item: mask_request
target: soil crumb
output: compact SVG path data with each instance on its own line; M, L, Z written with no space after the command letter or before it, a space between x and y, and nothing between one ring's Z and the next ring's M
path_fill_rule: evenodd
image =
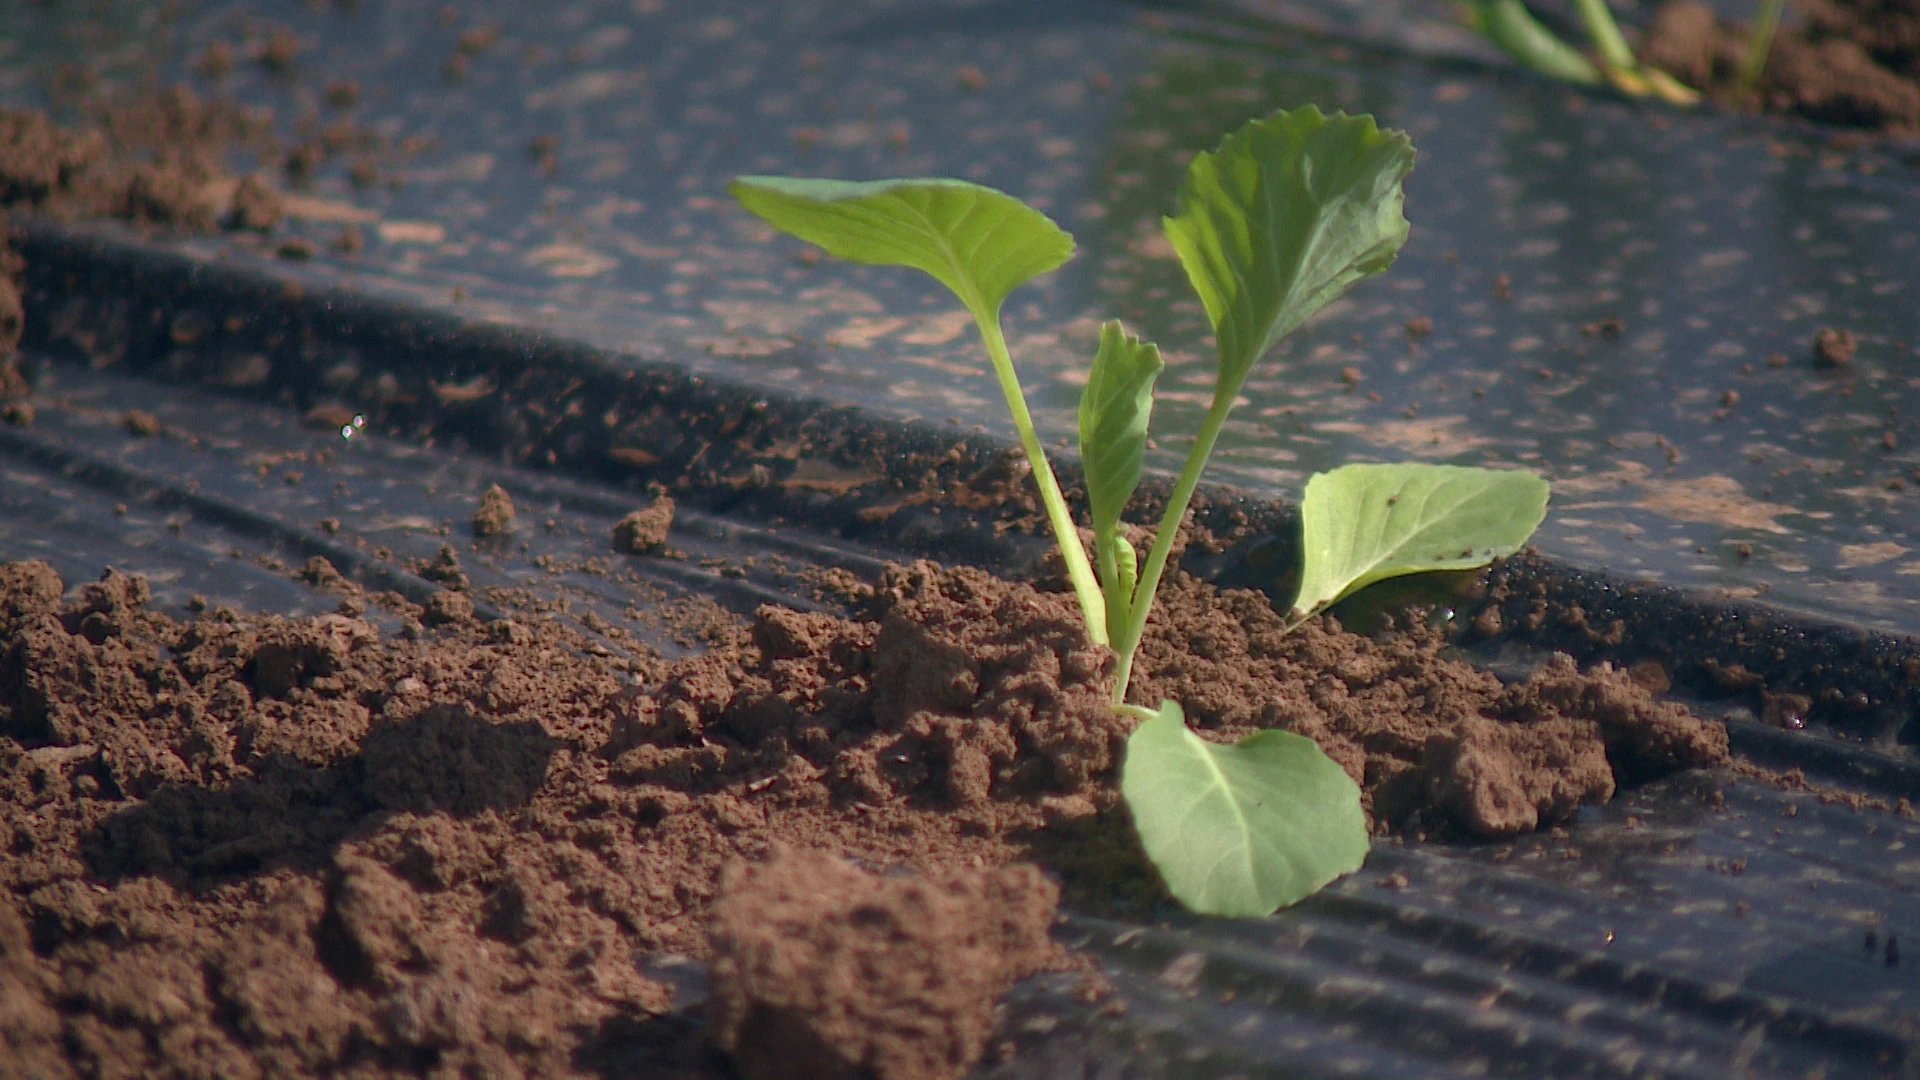
M615 551L630 554L646 554L660 551L665 545L675 512L675 503L669 495L661 494L645 509L633 511L618 521L612 528L612 540Z
M243 178L236 188L226 222L229 227L264 233L269 231L279 222L282 212L280 196L257 175Z
M497 484L492 484L484 492L470 522L474 537L488 537L504 534L510 530L515 517L515 508L509 493Z
M1812 345L1816 366L1826 368L1844 367L1851 364L1857 351L1857 339L1850 331L1831 328L1821 328L1816 334Z
M749 1070L778 1067L791 1046L818 1039L851 1068L889 1076L952 1075L974 1054L982 1001L1040 962L1053 888L1020 863L1038 863L1083 910L1142 916L1164 901L1118 804L1114 774L1129 726L1104 705L1112 654L1087 643L1070 593L922 562L888 569L854 618L764 606L749 620L703 612L704 654L671 662L639 652L618 657L567 623L531 614L479 621L446 553L427 570L448 586L421 626L391 638L352 613L297 619L203 609L187 622L152 609L146 581L114 572L73 591L44 563L0 565L0 990L8 994L0 1060L32 1062L37 1076L370 1075L432 1067L447 1076L726 1075L635 956L728 957L714 1029ZM1140 655L1139 700L1178 697L1206 738L1231 739L1265 725L1311 735L1360 782L1374 827L1500 836L1554 822L1628 780L1727 760L1724 729L1658 699L1625 673L1558 660L1518 686L1442 656L1443 638L1422 628L1366 639L1323 619L1289 635L1265 598L1172 577ZM924 955L979 955L937 988ZM836 966L854 955L872 961L853 982Z
M161 435L164 431L164 424L153 414L143 410L133 409L125 412L121 419L121 426L128 434L138 437L153 437Z
M993 1004L1016 980L1058 962L1048 933L1060 891L1030 863L989 870L953 869L922 876L879 878L831 855L778 848L759 866L736 860L723 872L713 918L713 961L709 1019L715 1044L731 1054L744 1080L953 1080L977 1062L993 1026Z
M1670 0L1655 13L1641 57L1734 108L1754 108L1909 138L1920 133L1920 3L1915 0L1800 0L1801 26L1781 26L1755 89L1743 94L1736 82L1746 48L1746 26L1720 20L1710 7L1692 0Z

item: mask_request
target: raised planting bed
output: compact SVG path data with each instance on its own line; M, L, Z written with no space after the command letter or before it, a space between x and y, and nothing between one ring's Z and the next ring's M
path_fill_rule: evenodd
M1906 1076L1920 1059L1917 643L1905 633L1901 490L1882 485L1863 519L1790 513L1713 470L1775 435L1768 402L1875 411L1854 446L1862 473L1899 467L1902 327L1863 328L1854 367L1761 366L1726 415L1639 442L1603 369L1661 362L1658 309L1584 335L1568 316L1617 301L1523 276L1420 327L1388 305L1389 351L1347 340L1383 310L1336 307L1250 385L1251 411L1296 458L1256 456L1250 427L1227 432L1227 486L1203 485L1138 650L1133 701L1171 700L1215 744L1274 727L1309 737L1357 787L1371 841L1363 867L1269 918L1205 919L1182 911L1145 855L1119 786L1132 717L1109 708L1114 655L1093 643L1031 478L965 358L972 332L878 271L842 271L774 240L706 191L666 215L686 265L614 288L658 290L658 305L622 324L606 296L508 279L503 264L589 269L594 243L471 242L458 198L402 219L408 185L363 196L381 208L356 224L316 158L323 192L287 202L379 238L367 252L285 249L316 221L189 237L23 212L10 222L23 330L0 412L0 1052L33 1075L1136 1076ZM1367 445L1544 471L1558 486L1540 546L1481 570L1395 579L1292 626L1302 527L1282 472L1323 468ZM968 9L879 11L829 44L874 64L872 41L921 34L940 58L983 35L1015 50L957 77L953 90L997 102L1039 52L1147 47L1206 18L1126 22L1116 45L1080 22L1001 33ZM1162 295L1153 246L1132 233L1092 242L1106 274L1124 240L1169 347L1170 426L1190 419L1194 313ZM447 95L483 101L502 53L539 74L532 30L467 17ZM724 46L759 55L756 7L663 25L657 76ZM1047 344L1046 316L1083 312L1068 269L1008 315L1019 359L1051 374L1081 330ZM1585 344L1517 349L1522 374L1463 359L1464 343L1522 330L1534 318ZM368 29L347 16L290 13L298 56L329 55ZM1177 80L1248 60L1240 44L1174 42L1154 71ZM520 88L568 117L598 101L594 72ZM471 278L404 254L432 226L477 254ZM220 149L187 204L241 226ZM1143 555L1173 484L1151 473L1126 513ZM950 379L913 388L910 411L868 382L889 360ZM1863 583L1779 567L1832 550L1879 575ZM1333 364L1352 368L1297 396L1300 425L1278 419L1285 383ZM1070 430L1054 383L1033 396L1046 449ZM394 8L395 56L433 47L438 31ZM285 79L268 33L235 80ZM1717 371L1675 373L1676 409L1696 409ZM1415 433L1420 416L1481 399L1499 408ZM219 25L197 22L167 49L200 57ZM358 90L376 97L402 85L386 57ZM1073 462L1054 463L1077 512L1089 481ZM621 42L575 25L586 65ZM1823 301L1883 295L1868 285L1805 286ZM490 190L475 168L419 184ZM1477 94L1507 77L1439 69ZM697 311L731 313L703 348ZM1613 532L1660 550L1611 556ZM802 155L854 137L823 128ZM1507 450L1452 441L1485 429ZM1781 476L1782 500L1817 477ZM794 316L790 338L755 329Z
M45 988L18 1045L43 1061L179 1064L183 1050L294 1075L351 1061L378 1070L461 1063L619 1074L645 1060L724 1070L700 1040L712 897L730 857L763 858L777 842L936 875L933 894L828 926L895 926L920 972L973 897L1012 887L937 876L1033 860L1066 892L1059 952L1019 944L965 992L817 999L858 1053L912 1057L982 1030L984 1001L1033 966L1080 971L1022 984L998 1018L987 1067L1015 1074L1143 1053L1166 1068L1336 1070L1357 1061L1382 1076L1499 1058L1525 1071L1666 1069L1699 1059L1878 1070L1912 1051L1913 972L1899 951L1913 903L1900 851L1914 840L1915 769L1899 746L1911 642L1624 583L1529 555L1440 595L1452 617L1374 637L1316 624L1285 638L1269 597L1177 578L1141 652L1146 692L1180 699L1201 729L1226 734L1279 721L1316 737L1364 783L1378 841L1363 871L1266 924L1194 920L1167 906L1115 800L1114 765L1125 727L1104 711L1102 653L1088 649L1066 583L1042 569L1039 587L905 562L916 554L1029 566L1039 543L1019 533L1032 508L961 486L888 515L922 521L879 549L867 500L797 486L688 483L661 552L616 552L618 519L652 502L643 481L574 480L418 444L458 430L427 427L405 442L380 412L345 438L329 416L60 362L36 363L35 423L0 430L9 469L6 552L56 563L72 584L11 564L6 679L16 986ZM484 371L494 331L313 294L265 309L240 274L201 273L192 311L244 306L267 336L310 306L303 346L418 334L390 370L423 379L455 356ZM192 372L170 335L169 255L45 230L26 247L35 266L68 249L99 271L71 301L162 312L159 334L131 335L121 363L139 371L143 339ZM1213 539L1188 551L1193 571L1223 580L1273 574L1274 543ZM756 438L789 445L781 404L709 381L691 428L728 414L760 416ZM804 421L809 439L866 426L907 444L932 436L845 412ZM1285 532L1286 510L1215 498L1219 519ZM586 351L533 364L525 341L511 346L528 378L591 373ZM495 483L517 509L506 532L482 537L472 521ZM665 418L667 396L622 379L622 404ZM815 1036L759 1016L750 1030L771 1033L783 1056ZM1717 699L1687 709L1650 690L1672 679ZM173 986L165 1013L127 1013L155 985ZM89 579L106 566L145 571L151 584ZM741 934L787 924L734 907ZM900 454L902 490L919 491L921 464ZM1552 647L1615 671L1582 675Z

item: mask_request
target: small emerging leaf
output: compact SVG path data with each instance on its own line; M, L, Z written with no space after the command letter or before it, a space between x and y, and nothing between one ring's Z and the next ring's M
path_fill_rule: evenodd
M1137 553L1129 541L1123 536L1115 535L1113 549L1115 557L1118 592L1131 598L1137 585L1138 573L1138 558Z
M1010 195L983 186L953 179L904 179L858 182L819 179L751 176L737 178L727 189L750 211L780 230L819 246L836 257L867 264L917 267L943 283L978 317L990 320L1012 289L1063 264L1073 251L1073 239L1043 214Z
M1217 149L1194 157L1180 192L1180 212L1162 224L1215 328L1220 366L1215 392L1215 403L1233 400L1253 364L1290 332L1357 281L1387 268L1408 236L1401 185L1415 158L1405 133L1379 129L1370 116L1324 115L1314 106L1307 106L1253 121L1225 139Z
M1118 320L1110 320L1102 325L1099 348L1079 404L1079 436L1092 522L1095 532L1112 532L1139 482L1150 420L1154 383L1165 366L1157 346L1126 333Z
M1303 541L1300 589L1293 606L1293 618L1303 618L1378 580L1419 571L1472 569L1519 550L1543 519L1550 489L1546 481L1530 472L1414 463L1350 465L1311 477L1301 503Z
M1132 602L1137 569L1135 553L1119 533L1119 519L1140 480L1152 406L1152 387L1165 366L1157 347L1127 333L1116 319L1103 323L1098 351L1079 405L1080 446L1099 571L1105 596L1110 637L1125 626Z
M1279 731L1261 731L1230 747L1209 743L1188 730L1180 706L1167 700L1152 718L1143 720L1128 741L1120 785L1145 851L1175 897L1196 913L1229 917L1262 916L1303 899L1336 878L1359 868L1368 852L1369 838L1356 784L1310 738Z

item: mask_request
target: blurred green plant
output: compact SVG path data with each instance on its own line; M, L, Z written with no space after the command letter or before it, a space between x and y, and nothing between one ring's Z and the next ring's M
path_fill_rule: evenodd
M1762 0L1754 23L1750 29L1736 81L1736 91L1743 96L1750 94L1755 88L1769 56L1784 6L1784 0Z
M1469 0L1470 21L1491 42L1530 69L1561 80L1582 85L1610 85L1632 97L1651 97L1678 105L1697 104L1701 94L1660 69L1640 63L1629 48L1605 0L1575 0L1580 18L1592 43L1596 60L1564 41L1534 17L1521 0ZM1765 0L1777 6L1778 0Z

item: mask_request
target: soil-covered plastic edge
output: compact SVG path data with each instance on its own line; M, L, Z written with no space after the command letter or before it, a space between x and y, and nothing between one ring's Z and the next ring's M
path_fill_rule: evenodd
M1660 663L1675 682L1716 697L1732 696L1749 700L1762 727L1783 731L1814 723L1884 750L1920 742L1920 643L1910 636L1887 634L1759 604L1577 567L1527 550L1495 567L1488 577L1485 597L1468 615L1474 635L1491 638L1520 629L1531 644L1570 653L1577 659ZM1861 763L1847 768L1881 775L1904 774L1911 786L1919 775L1909 762ZM1744 740L1759 754L1779 742L1757 737Z
M1023 577L1038 571L1052 542L1031 524L1042 522L1014 442L936 424L879 417L864 409L719 378L680 365L611 352L543 330L467 319L337 287L314 291L264 270L208 261L102 226L72 226L28 216L15 219L13 243L26 262L20 285L28 314L21 346L26 350L156 379L211 388L308 412L310 419L357 414L371 431L638 492L662 486L683 502L719 513L804 525L848 541L979 565ZM1195 499L1195 521L1215 539L1214 552L1240 538L1288 533L1295 521L1291 508L1215 487ZM1143 522L1157 519L1172 485L1165 477L1147 479L1129 517ZM1055 465L1070 497L1081 488L1076 462Z
M34 352L276 403L323 419L348 409L387 437L456 448L639 493L664 488L694 507L776 523L791 522L844 540L1029 577L1041 573L1050 544L1012 441L732 381L673 363L619 354L540 329L471 320L343 288L312 289L262 268L212 262L133 236L24 216L13 221L13 244L26 261L20 282L27 313L22 346ZM1920 744L1920 641L1756 603L1632 579L1527 551L1497 566L1460 612L1474 638L1525 636L1528 643L1570 652L1582 660L1657 661L1680 683L1710 694L1750 699L1760 728L1810 723L1868 746L1844 751L1844 772L1914 787L1911 765L1873 750ZM1212 484L1196 497L1193 520L1207 540L1189 566L1206 577L1255 544L1284 561L1299 529L1295 507ZM1142 523L1157 521L1171 484L1163 477L1148 477L1128 516ZM1767 759L1808 742L1756 736L1742 740ZM1076 462L1055 464L1071 500L1082 481Z

